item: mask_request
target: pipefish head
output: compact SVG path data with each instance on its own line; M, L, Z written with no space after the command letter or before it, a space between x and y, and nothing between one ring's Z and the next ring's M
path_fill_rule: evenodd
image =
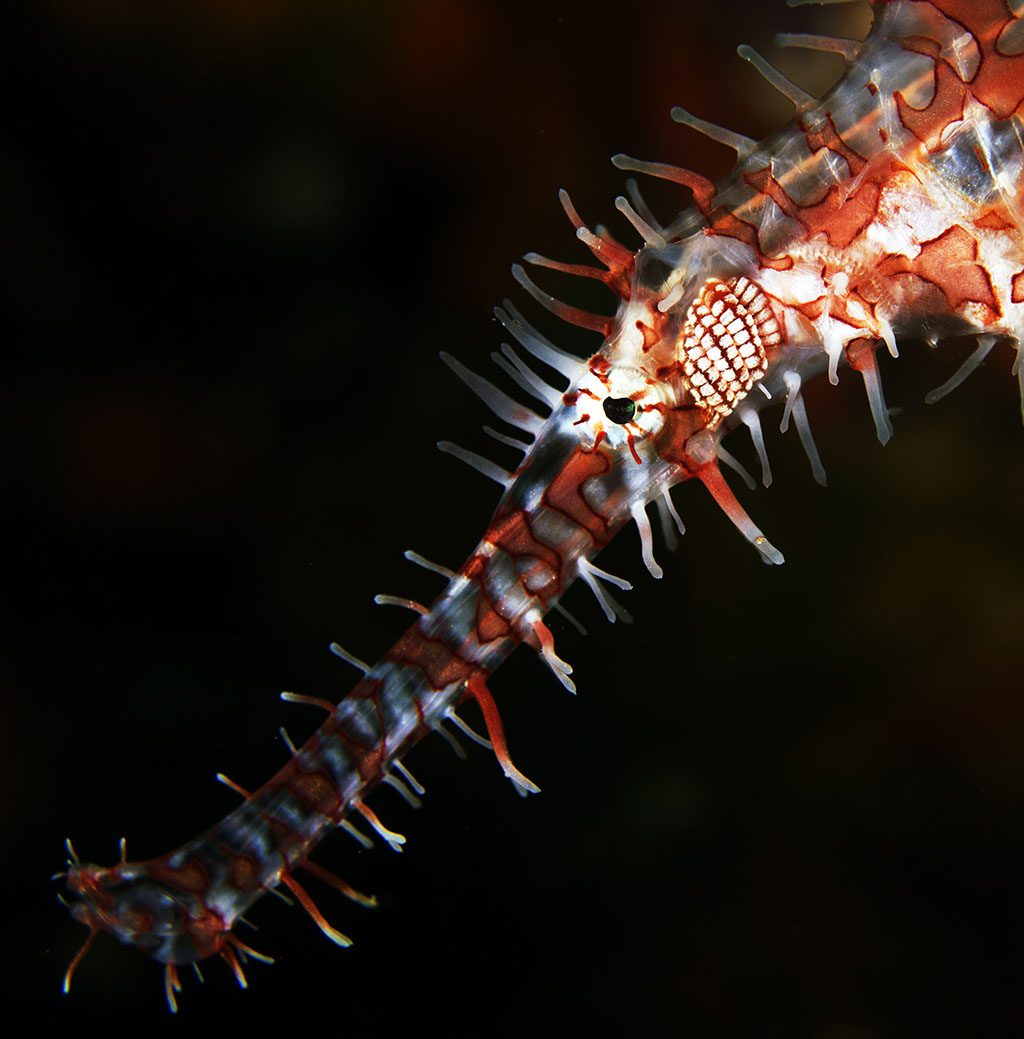
M72 916L92 933L107 932L121 942L135 947L163 963L190 963L220 951L231 927L220 914L206 905L202 897L204 888L177 877L162 876L170 869L163 859L146 863L122 861L109 867L71 861L64 880L72 899L64 900ZM79 955L67 974L66 985L79 959Z
M607 333L599 349L587 359L558 369L571 380L543 433L556 431L588 449L604 451L615 465L654 466L651 475L658 484L666 478L657 470L659 461L666 460L665 441L672 461L679 461L679 426L686 426L684 439L706 427L715 429L761 374L763 356L744 341L757 334L740 303L729 291L739 259L732 248L712 249L702 233L680 242L642 248L635 256L629 291L608 323ZM510 329L529 349L533 344L521 324ZM724 299L705 300L714 287ZM636 472L631 472L630 483L638 483Z

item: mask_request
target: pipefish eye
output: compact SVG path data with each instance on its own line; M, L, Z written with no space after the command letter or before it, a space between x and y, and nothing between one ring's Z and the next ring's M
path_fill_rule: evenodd
M572 428L585 442L599 442L610 448L636 453L636 447L643 441L658 434L664 423L669 391L664 382L641 366L614 365L599 356L589 362L571 395L574 410L570 417Z
M628 397L609 397L604 398L603 409L605 414L609 420L620 425L625 425L632 421L637 411L637 406L634 400Z

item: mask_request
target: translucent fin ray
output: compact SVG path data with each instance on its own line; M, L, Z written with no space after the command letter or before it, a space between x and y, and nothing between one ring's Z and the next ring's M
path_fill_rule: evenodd
M499 355L506 364L516 371L514 376L507 366L502 366L503 370L529 393L544 404L550 409L554 409L561 401L562 394L546 382L538 375L517 355L512 347L507 344L502 344L500 356L497 352L492 353L492 357L497 363Z
M496 307L494 311L495 317L512 336L532 355L569 380L575 379L580 363L579 358L556 347L534 329L510 302L506 300L503 307Z
M575 684L570 677L573 671L572 666L558 656L555 650L553 633L538 617L531 624L531 629L537 641L541 658L561 684L571 693L575 694L577 690Z
M295 898L325 936L340 947L348 947L352 945L352 940L347 936L329 924L306 891L290 874L284 873L281 877L281 882L291 891Z
M644 199L635 178L628 178L626 182L627 195L634 208L647 223L651 227L660 235L664 237L665 227L653 214L649 206Z
M512 266L513 276L523 289L551 313L570 324L607 336L611 328L612 319L591 313L562 302L543 290L533 282L519 263Z
M672 119L679 124L687 126L707 137L730 148L736 152L738 161L742 161L750 157L757 150L758 142L741 134L732 131L726 128L699 118L680 106L674 106L670 114Z
M498 442L502 444L524 453L529 449L530 445L496 430L485 424L482 428L483 432Z
M439 564L434 563L413 550L406 550L403 554L404 558L422 568L450 579L455 579L457 576L456 572Z
M531 435L535 435L543 425L543 420L528 408L511 398L487 379L470 370L449 353L443 351L439 353L443 362L501 419Z
M749 490L755 490L757 485L756 481L743 464L737 459L719 442L717 449L718 459L739 475Z
M504 774L521 791L527 793L538 793L540 788L519 771L513 764L509 755L499 712L491 694L481 678L473 678L467 684L467 692L478 704L483 715L485 724L495 755Z
M405 597L395 596L387 594L376 594L373 598L373 602L377 605L390 605L402 607L423 616L429 615L430 611L426 606L414 600Z
M719 506L744 537L758 550L765 562L776 565L784 564L784 556L767 539L763 533L753 522L740 504L724 479L717 465L711 464L703 467L696 474L711 494Z
M770 487L772 482L772 475L761 422L758 412L751 408L744 408L741 414L741 420L748 429L762 469L762 482L764 487Z
M172 963L166 963L164 966L164 982L165 994L169 1009L172 1014L178 1013L178 1006L176 995L182 991L182 987L178 974L176 965Z
M577 236L589 248L593 255L611 271L620 271L628 268L632 265L634 257L633 252L624 248L608 236L593 232L582 219L575 208L567 191L562 188L559 192L559 200L568 218L576 230Z
M480 735L458 715L454 707L451 707L444 712L446 718L461 732L472 742L486 749L493 749L492 744L487 738Z
M663 248L667 243L663 235L654 229L632 206L627 198L623 196L617 196L614 203L617 210L624 215L646 244L658 248Z
M802 396L798 393L792 411L794 423L800 440L811 467L814 479L822 486L827 486L827 476L814 440Z
M609 277L608 271L582 264L576 264L553 260L535 252L530 252L523 255L524 261L533 265L553 270L573 276L577 276L600 281L607 284Z
M373 848L373 844L372 839L368 837L355 827L350 820L345 819L339 824L341 828L365 850L369 850Z
M633 586L629 581L611 574L595 565L585 557L578 559L577 572L594 596L609 623L615 623L616 619L622 619L628 623L631 619L628 613L601 585L601 580L623 590L631 590Z
M414 809L418 809L422 806L422 802L416 794L398 777L390 773L386 773L382 779L382 783L389 786L393 789Z
M768 62L755 50L747 44L741 44L737 49L737 54L744 60L750 63L769 84L792 103L798 114L808 110L817 104L817 99L797 85Z
M582 636L586 637L588 631L583 624L560 602L554 604L555 611L565 618L568 623Z
M629 509L640 536L642 559L651 576L658 580L664 577L664 571L654 558L652 530L644 503L635 501Z
M692 191L696 203L701 210L706 212L710 207L711 201L716 191L716 185L706 177L684 168L662 163L652 162L636 159L622 153L612 156L612 163L619 169L648 175L675 183L688 188Z
M99 931L96 927L91 927L85 939L73 957L63 977L62 988L63 995L69 994L72 980L77 969L91 948Z
M893 430L885 400L876 356L873 349L866 349L857 352L854 367L861 373L878 439L883 446L892 438Z
M331 872L317 864L307 860L302 863L301 868L322 882L333 887L350 900L367 908L377 908L378 902L375 897L365 895L349 885Z
M348 652L336 642L332 642L329 647L331 653L352 666L359 670L365 675L369 673L370 669L369 665L359 658Z
M403 778L418 795L423 796L426 792L424 785L418 781L404 764L400 761L396 759L392 764L393 768L401 773Z
M372 828L389 846L393 851L401 853L406 842L406 838L401 834L391 830L383 824L374 811L361 800L354 800L353 806L363 817Z
M440 441L436 444L439 450L458 459L504 488L508 486L511 479L510 473L481 455L463 448L449 441Z
M982 335L977 338L976 347L950 378L940 385L926 394L925 399L926 404L933 404L940 400L957 388L972 375L985 360L998 340L996 336L988 335Z
M678 547L678 537L685 535L685 526L676 509L670 494L670 490L666 487L655 501L663 538L669 550L674 552Z
M827 477L814 441L801 392L802 380L800 374L793 370L783 373L783 381L787 388L787 395L780 423L780 431L784 433L788 430L791 417L796 428L801 444L810 463L814 479L822 486L827 486Z
M781 48L798 48L839 54L848 62L854 61L857 57L862 45L861 41L847 38L822 35L797 33L780 33L775 36L775 45Z

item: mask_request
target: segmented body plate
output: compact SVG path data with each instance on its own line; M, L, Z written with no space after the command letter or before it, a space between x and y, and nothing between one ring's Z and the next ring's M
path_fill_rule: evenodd
M716 424L729 414L766 372L768 365L767 350L782 341L779 327L766 296L754 282L741 275L726 282L709 278L691 306L678 344L684 373L698 405L714 412Z

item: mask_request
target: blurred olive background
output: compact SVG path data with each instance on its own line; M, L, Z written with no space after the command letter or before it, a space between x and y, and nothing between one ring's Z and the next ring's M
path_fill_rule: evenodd
M792 114L733 52L749 41L815 91L839 75L839 59L773 50L775 30L865 32L866 8L788 10L779 3L413 2L36 0L4 14L6 100L0 150L0 301L5 341L0 434L8 529L0 649L0 799L5 999L72 1030L88 1020L145 1035L167 1026L158 967L108 939L98 941L63 1000L59 978L84 933L55 900L65 834L89 861L113 862L121 835L136 859L166 852L235 805L215 771L254 787L285 760L278 725L304 739L319 716L275 699L282 688L339 699L354 675L326 651L331 639L372 660L408 621L369 600L376 591L432 599L440 582L400 558L409 546L453 567L473 548L497 497L492 486L432 448L443 437L511 462L479 432L488 413L436 360L442 348L485 371L502 335L489 310L506 292L563 345L586 351L594 337L558 326L515 289L508 265L528 250L584 260L554 196L564 184L586 217L628 235L611 202L623 183L606 158L619 150L723 175L731 155L667 118L672 103L759 137ZM372 804L411 843L401 857L334 834L315 858L383 901L372 914L309 882L325 914L357 942L345 952L327 943L303 914L268 899L251 913L261 932L242 936L279 963L251 968L248 993L211 961L203 989L186 975L181 1026L367 1034L805 1036L1004 1035L1020 1022L1024 709L1020 679L1024 439L1006 347L953 398L926 408L923 393L950 376L969 347L953 342L882 363L897 436L881 450L856 375L806 394L831 488L816 487L794 435L768 434L776 482L742 498L788 562L764 568L697 487L676 494L689 531L658 585L644 573L633 531L609 548L604 565L635 580L633 627L610 630L581 590L566 599L592 632L585 640L555 617L560 652L576 666L580 696L572 699L528 653L517 654L493 680L517 763L545 792L523 802L478 747L460 764L439 739L427 740L407 761L429 792L418 814L385 788ZM537 280L574 302L608 310L610 299L544 271ZM653 184L649 201L663 215L687 203L683 192ZM752 464L744 433L728 446Z

